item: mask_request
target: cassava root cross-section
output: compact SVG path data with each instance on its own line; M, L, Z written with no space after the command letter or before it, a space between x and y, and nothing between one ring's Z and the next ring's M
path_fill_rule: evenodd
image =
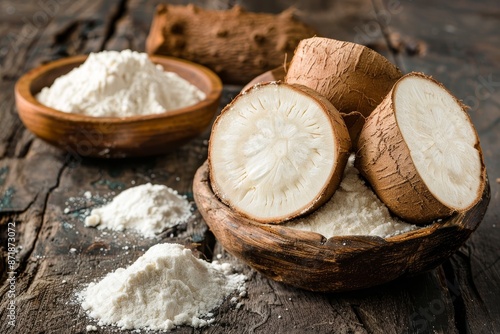
M313 89L323 95L341 112L346 114L356 111L367 117L371 112L383 99L402 74L396 67L380 54L362 45L326 38L315 37L302 40L299 44L291 61L284 82L301 84Z
M359 137L356 164L361 173L369 182L377 194L393 213L408 221L416 223L429 223L436 219L445 217L457 212L464 212L476 204L482 196L486 181L486 172L477 134L463 105L440 84L431 78L419 73L410 73L399 80L383 101L367 119Z
M253 87L237 96L221 113L214 124L210 139L208 158L211 184L215 193L223 202L242 215L263 223L279 223L314 210L329 199L339 185L348 157L350 146L349 134L340 114L328 100L311 89L298 85L290 85L279 82L273 82Z

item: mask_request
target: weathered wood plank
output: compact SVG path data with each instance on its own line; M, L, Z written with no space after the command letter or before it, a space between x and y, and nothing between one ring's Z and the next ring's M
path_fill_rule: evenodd
M34 261L36 253L34 249L37 241L44 241L39 239L43 226L49 195L59 185L59 178L66 164L66 154L49 146L38 139L32 141L32 135L22 127L14 108L13 90L14 82L21 73L47 59L48 51L52 46L51 29L57 29L60 25L55 18L62 18L62 12L69 16L78 17L77 13L90 14L81 8L86 5L62 1L49 3L41 1L34 5L19 4L12 2L2 2L2 6L12 8L5 12L10 18L4 22L12 20L21 26L13 25L7 40L6 52L2 60L2 89L0 93L2 118L0 125L2 134L2 156L8 156L1 161L2 174L1 191L2 214L0 227L2 232L2 248L7 246L6 239L7 222L16 222L16 245L19 251L16 257L18 263L16 279L17 328L8 327L6 307L10 298L5 298L8 285L3 283L0 293L2 297L1 306L2 332L30 332L39 317L40 322L46 322L43 311L49 306L40 304L37 293L32 294L33 286L42 286L39 293L46 296L46 284L51 280L39 273L45 272L44 268L51 267L50 263ZM36 303L39 308L30 308L29 303ZM67 324L67 319L55 316L63 322ZM2 278L6 278L6 272L2 270ZM53 300L57 300L57 294L52 296Z
M74 294L87 283L133 261L150 246L159 242L178 242L198 249L209 259L218 254L248 275L248 295L239 309L228 300L218 309L214 326L198 330L187 327L177 329L175 333L271 333L355 333L498 332L500 315L498 300L500 273L498 254L499 234L496 225L499 215L498 208L499 184L492 181L492 203L483 223L461 252L442 268L379 287L346 294L316 294L291 288L266 279L223 251L215 241L198 215L186 225L164 232L156 239L143 239L131 234L106 234L83 226L83 218L91 207L99 205L104 197L110 197L135 184L154 182L165 184L191 197L191 183L195 170L206 158L208 131L188 144L164 156L141 159L113 160L76 160L32 137L20 124L13 105L12 86L17 75L41 62L62 56L99 50L130 48L144 51L144 41L155 5L160 1L121 1L71 2L56 0L61 9L32 35L27 32L19 51L0 58L9 67L0 84L0 130L0 192L2 208L0 227L2 245L5 238L6 223L15 220L18 224L20 273L17 282L18 329L13 330L5 325L7 283L0 287L0 332L82 333L90 322L74 299ZM409 70L420 69L433 74L464 100L478 84L480 75L491 73L496 81L499 66L494 61L499 49L491 47L497 25L493 15L486 15L492 3L485 1L470 12L466 1L451 5L401 1L402 9L377 14L371 1L328 2L318 1L297 1L298 15L328 37L370 43L384 37L372 29L378 24L429 43L428 55L421 57L392 53L386 44L383 52ZM490 97L474 95L482 107L471 115L480 132L491 181L499 177L497 112L498 98L496 87ZM449 39L433 34L432 25L447 12L457 13L453 18L458 23L465 22L462 33L470 31L486 16L482 37L467 46L458 33L448 46ZM21 17L32 18L41 5L6 1L1 3L0 33L7 31L19 32L27 28ZM205 7L222 9L239 2L251 10L279 12L285 8L285 4L260 1L200 1ZM239 87L225 87L223 106L237 93ZM436 8L436 17L427 18L429 8ZM111 334L116 328L104 327L99 332ZM2 20L13 7L17 14ZM86 190L93 194L90 200L82 196ZM1 39L0 49L10 41ZM375 9L382 8L375 0ZM9 196L9 187L16 191Z
M414 277L401 279L394 282L377 287L342 295L353 307L368 332L373 333L425 333L433 331L440 333L455 333L453 306L450 297L446 292L445 284L441 270L439 268L430 272L421 274Z
M455 317L459 331L470 333L495 333L500 331L500 306L498 299L500 288L500 268L498 252L500 241L500 232L497 226L500 214L499 196L500 188L498 182L492 182L500 176L500 167L498 152L500 140L500 115L498 111L500 104L500 50L493 41L498 30L498 12L489 8L490 2L421 2L401 1L402 10L391 17L388 27L390 31L412 36L426 41L429 48L425 57L410 57L406 55L400 55L400 59L408 71L422 71L433 76L440 81L453 93L466 104L470 106L470 116L479 134L492 190L492 198L487 212L482 223L466 244L445 266L446 280L455 308ZM385 1L386 6L391 1Z
M35 159L10 159L18 164L22 163L33 169L30 173L20 170L8 174L7 183L19 187L14 178L36 175L36 170L43 169L52 170L58 174L54 185L48 189L47 198L41 198L43 206L27 211L30 216L21 222L24 229L17 230L20 236L31 236L25 249L29 258L19 257L26 267L18 277L18 323L34 323L24 329L28 331L41 330L57 333L67 328L69 313L77 326L69 328L71 333L81 332L90 321L85 316L79 306L71 302L74 298L74 293L88 283L119 267L127 266L151 246L162 241L177 242L206 251L205 238L206 226L198 220L193 220L189 226L180 226L162 233L158 239L144 239L133 234L113 233L104 233L83 226L83 220L91 207L102 204L103 199L108 198L131 186L149 182L165 184L192 198L191 190L192 176L197 168L206 158L208 129L204 135L179 149L160 157L120 160L67 160L64 170L53 166L43 167L39 157ZM36 139L29 155L47 151L47 161L53 161L58 154L63 158L68 156ZM224 97L226 103L235 95L236 91L226 90ZM90 201L82 195L88 190L94 195ZM48 175L42 175L38 180L48 182ZM18 198L29 198L31 192L27 192ZM4 296L8 285L4 285L0 293ZM192 328L184 328L180 332L190 333ZM1 330L9 330L5 321ZM104 332L113 332L115 328L108 328ZM170 235L181 235L177 239ZM76 252L70 252L70 248L75 248Z

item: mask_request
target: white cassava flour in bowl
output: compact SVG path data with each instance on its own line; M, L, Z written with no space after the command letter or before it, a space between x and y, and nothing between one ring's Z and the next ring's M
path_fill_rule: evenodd
M134 263L127 268L120 268L104 277L101 281L91 284L77 295L82 306L89 316L97 320L99 325L113 325L126 329L169 330L177 326L186 325L198 328L210 324L213 320L213 316L210 312L221 304L229 294L236 291L240 294L246 292L245 285L246 276L239 274L232 274L230 265L226 263L221 264L217 262L209 263L194 257L191 251L178 244L159 244L152 247Z
M309 216L293 220L286 224L286 226L306 231L316 232L328 238L335 236L358 235L364 235L379 236L385 238L413 230L417 228L416 226L402 221L390 215L388 208L384 205L376 195L365 183L361 178L358 171L354 166L354 154L349 159L349 160L344 172L344 176L340 185L331 199L316 211Z
M51 87L44 87L36 97L42 104L60 111L98 117L123 117L162 113L167 111L192 105L204 99L206 95L196 87L173 72L165 72L161 65L156 65L150 61L147 54L129 50L119 51L104 51L97 53L91 53L83 64L55 80Z
M170 227L175 226L186 221L192 216L191 205L185 197L178 194L178 192L164 185L154 185L148 183L127 189L119 194L109 203L101 207L92 210L90 215L85 220L85 226L121 231L126 230L132 230L150 238Z

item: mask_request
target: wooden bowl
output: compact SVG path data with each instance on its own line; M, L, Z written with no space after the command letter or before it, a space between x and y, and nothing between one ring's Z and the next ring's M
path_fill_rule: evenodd
M159 154L175 148L204 131L210 124L218 108L223 85L218 76L206 67L184 60L161 56L149 56L154 63L162 65L165 70L176 73L197 87L206 94L206 98L194 105L160 114L128 117L124 118L112 117L98 117L62 112L41 104L34 97L43 87L50 86L57 77L67 73L84 62L87 56L83 55L58 60L41 66L30 71L21 77L16 84L15 89L16 105L21 119L25 126L36 135L46 141L79 156L106 157L127 157Z
M255 85L255 84L262 83L270 81L283 81L285 77L286 73L284 66L281 66L274 69L265 72L258 76L253 79L243 87L242 91L243 91Z
M260 224L235 213L215 196L210 185L208 175L208 164L204 163L196 173L193 184L194 199L201 214L215 236L226 250L266 276L274 280L311 291L336 292L360 289L385 283L402 276L414 274L436 267L456 251L479 225L486 211L490 197L489 183L485 189L481 201L465 214L458 214L440 222L409 232L386 239L368 236L340 236L327 239L318 233L302 231L284 226Z

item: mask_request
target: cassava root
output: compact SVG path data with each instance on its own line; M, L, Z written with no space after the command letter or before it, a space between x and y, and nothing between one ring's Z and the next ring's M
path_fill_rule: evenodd
M146 43L146 51L150 54L157 54L177 57L185 59L207 66L216 72L225 83L240 84L245 84L258 75L281 65L285 59L292 57L293 51L302 39L316 35L315 30L296 19L292 10L287 10L278 15L263 13L248 12L237 6L225 11L206 10L193 5L184 6L163 4L158 6L151 27Z
M301 41L298 46L291 61L284 82L301 84L313 89L326 97L340 112L348 114L354 111L360 112L364 117L368 116L371 112L383 99L402 74L397 68L384 57L376 52L362 45L325 38L313 37Z
M340 183L350 150L349 134L340 114L328 100L313 90L299 85L290 85L278 82L271 82L266 84L257 85L241 93L230 104L225 107L215 122L211 133L208 158L211 184L215 194L227 205L244 216L263 223L280 223L312 211L330 199Z
M407 221L422 224L429 223L436 219L447 217L456 212L464 212L474 206L481 198L486 182L486 172L478 137L464 106L438 82L420 73L410 73L399 80L381 103L367 119L359 137L356 166L368 181L381 200L387 205L392 212Z

